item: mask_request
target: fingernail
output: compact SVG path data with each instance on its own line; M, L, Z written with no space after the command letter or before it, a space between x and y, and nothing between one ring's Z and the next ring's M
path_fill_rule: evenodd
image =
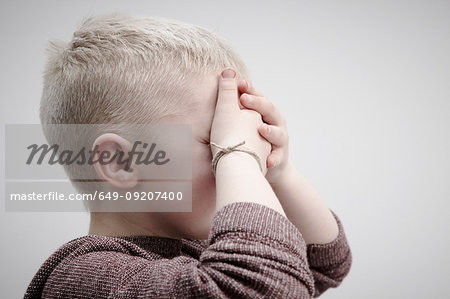
M232 69L227 69L222 72L222 77L225 78L235 78L236 74L236 72Z
M250 85L248 81L246 81L246 85L247 89L250 89Z

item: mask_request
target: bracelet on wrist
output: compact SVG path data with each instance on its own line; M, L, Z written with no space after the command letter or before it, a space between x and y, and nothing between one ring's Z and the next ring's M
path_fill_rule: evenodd
M210 145L212 145L216 147L222 149L213 157L212 162L212 169L215 176L216 173L217 165L220 159L224 156L234 151L239 151L247 153L254 157L258 164L261 171L263 171L263 169L261 165L261 160L260 158L255 152L243 147L239 148L238 147L243 145L244 143L245 145L245 140L233 146L224 147L213 142L210 142Z

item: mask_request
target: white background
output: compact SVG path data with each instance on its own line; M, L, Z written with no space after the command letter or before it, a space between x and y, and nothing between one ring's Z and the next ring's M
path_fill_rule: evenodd
M353 253L353 265L350 273L339 288L327 291L322 298L446 298L450 292L450 233L450 157L450 1L235 1L228 0L220 2L198 1L2 1L0 5L1 54L0 58L1 128L3 145L4 123L37 123L47 39L54 37L68 41L84 16L115 11L177 19L209 28L228 40L248 65L255 85L273 100L288 120L291 159L318 190L326 202L342 219ZM0 213L0 288L2 298L21 298L28 284L42 262L63 243L87 233L88 215L81 213ZM1 192L3 198L4 167L2 165Z

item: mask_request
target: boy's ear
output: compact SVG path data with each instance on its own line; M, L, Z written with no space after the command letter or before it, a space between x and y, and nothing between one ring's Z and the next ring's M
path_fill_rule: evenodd
M131 145L129 141L114 133L107 133L100 136L95 140L93 145L94 159L95 163L93 164L96 171L100 178L114 186L123 189L129 189L135 187L138 181L138 176L137 169L133 167L132 157L128 157L131 150Z

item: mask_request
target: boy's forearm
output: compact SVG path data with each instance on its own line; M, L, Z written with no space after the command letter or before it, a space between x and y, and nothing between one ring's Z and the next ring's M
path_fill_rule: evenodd
M316 191L301 173L297 170L293 164L289 162L283 175L278 179L276 184L272 182L271 186L283 208L287 217L300 231L307 244L325 244L331 242L337 238L339 230L336 221L328 208L322 200Z
M235 202L254 202L262 204L275 210L284 216L286 216L282 207L270 185L265 178L254 158L249 154L237 151L234 151L222 157L217 165L216 176L216 212L226 205Z

